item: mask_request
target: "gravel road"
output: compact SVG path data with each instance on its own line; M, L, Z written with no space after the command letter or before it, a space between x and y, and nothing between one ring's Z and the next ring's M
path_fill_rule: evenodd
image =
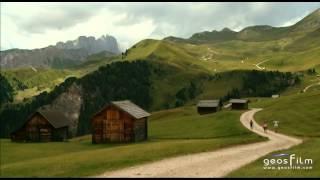
M302 140L270 131L264 134L262 127L254 122L254 128L251 130L249 124L250 119L253 119L254 114L263 109L252 109L242 114L240 118L241 123L248 129L262 136L269 137L268 141L261 142L244 145L239 145L210 152L206 152L169 158L154 162L138 165L131 167L114 171L106 172L96 177L222 177L235 170L271 152L279 150L286 149L301 143ZM261 168L263 165L261 162Z

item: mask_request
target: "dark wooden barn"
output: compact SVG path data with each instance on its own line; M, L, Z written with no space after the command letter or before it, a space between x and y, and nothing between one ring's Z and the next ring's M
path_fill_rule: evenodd
M150 114L135 104L128 100L122 101L114 101L100 110L100 111L93 116L91 120L92 130L92 143L120 142L129 142L142 141L147 139L148 135L148 123L147 121Z
M70 122L62 113L58 111L46 110L39 110L29 116L26 121L22 127L11 133L11 141L41 142L58 141L65 141L68 137L68 129Z
M232 99L229 101L231 104L231 109L237 109L241 110L244 109L248 109L248 103L249 101L245 99Z
M200 100L197 105L197 112L200 114L204 114L213 113L219 111L221 108L220 100Z

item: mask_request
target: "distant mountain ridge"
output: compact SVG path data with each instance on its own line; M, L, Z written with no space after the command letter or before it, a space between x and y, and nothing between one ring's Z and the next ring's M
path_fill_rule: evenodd
M55 46L51 45L47 47L38 49L27 50L19 49L13 49L2 51L1 52L0 68L16 68L28 66L38 67L53 68L62 68L71 67L75 65L79 64L85 61L90 55L98 53L105 52L106 56L111 56L120 54L120 51L117 40L112 36L104 35L97 39L91 36L87 37L83 36L78 37L76 40L64 42L58 42Z
M190 38L186 39L182 38L170 36L163 39L166 40L177 42L200 43L212 43L233 40L254 41L275 40L291 36L300 36L315 31L320 28L320 8L319 8L295 24L291 26L285 27L274 27L267 25L262 25L250 26L245 28L238 32L233 31L228 28L224 28L223 30L219 31L214 30L210 32L211 31L206 31L193 34Z

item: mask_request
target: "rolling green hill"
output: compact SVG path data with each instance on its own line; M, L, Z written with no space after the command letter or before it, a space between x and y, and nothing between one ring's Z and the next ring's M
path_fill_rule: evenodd
M63 83L56 87L48 93L42 93L22 103L13 104L9 104L3 107L0 112L1 120L1 136L7 137L10 133L24 122L28 115L38 108L47 104L51 104L63 93L68 91L69 87L73 84L81 89L79 95L82 100L82 104L79 112L78 131L78 135L82 135L90 132L90 127L89 120L94 113L110 101L114 100L129 99L149 111L173 108L181 106L194 104L201 99L220 99L225 101L233 97L268 96L283 91L288 87L294 85L296 80L296 75L289 73L239 70L214 74L211 74L206 71L200 71L197 67L193 70L183 68L184 65L171 65L161 60L154 60L127 61L112 63L105 66L101 66L98 70L92 72L80 78L69 78ZM64 102L65 108L72 108L72 102Z
M49 92L53 90L55 86L60 84L70 77L76 77L80 78L85 75L96 70L101 66L117 61L121 61L120 56L106 57L103 51L102 53L96 54L89 56L87 61L82 64L66 69L39 68L30 67L11 69L1 69L1 73L7 80L14 91L14 102L20 102L24 99L27 99L37 95L43 92Z
M14 100L19 102L26 98L34 96L39 94L44 91L50 91L54 86L59 84L63 82L66 77L72 74L70 71L66 70L47 69L33 68L23 68L8 70L1 70L1 74L7 79L10 85L14 90L15 97Z
M267 59L270 60L265 65L267 70L296 71L304 70L318 66L320 62L319 57L320 38L319 34L320 30L320 9L318 9L294 25L287 27L255 26L245 28L237 33L226 28L221 31L217 31L198 33L193 35L188 39L186 39L171 37L166 38L162 41L169 41L173 43L178 47L185 46L185 47L189 46L191 48L180 49L187 52L194 50L193 57L195 62L196 62L204 58L200 58L207 55L210 57L205 61L201 61L201 64L206 67L212 67L211 70L224 71L237 68L244 69L255 69L258 68L252 65ZM210 63L214 61L217 63Z
M173 80L181 80L185 74L192 76L203 73L213 74L227 71L240 69L247 70L251 69L262 70L297 71L303 71L312 68L316 68L319 72L320 62L320 34L319 36L320 28L320 10L318 9L294 25L287 27L274 27L263 25L248 27L238 32L233 31L227 28L220 31L197 33L193 35L188 39L170 37L159 40L146 39L139 42L126 51L124 59L119 56L111 57L106 57L104 53L91 55L85 63L72 68L60 70L52 69L40 69L36 72L30 68L26 68L4 71L1 72L7 79L16 92L15 100L21 101L25 98L29 98L43 92L52 90L54 86L62 82L65 78L70 76L81 77L98 69L100 66L117 61L152 60L160 62L165 65L174 66L182 72L189 72L171 78ZM261 62L260 68L255 65Z
M204 71L208 71L212 73L227 71L237 69L260 69L254 65L267 60L269 60L260 66L268 70L293 71L301 71L318 66L320 62L319 57L319 48L320 36L314 36L319 30L305 36L296 40L290 39L285 39L256 42L249 42L238 40L234 40L210 44L195 44L176 42L165 40L145 40L138 43L132 48L129 50L125 60L148 59L161 60L176 66L193 69L199 69Z
M179 42L187 42L199 44L200 43L217 43L225 41L236 40L240 40L248 42L270 41L274 40L278 40L287 38L291 38L295 39L305 35L313 32L319 29L320 23L320 9L318 9L313 12L295 24L291 26L285 27L274 27L267 25L259 25L247 27L238 32L233 31L227 28L222 29L224 30L218 31L214 30L210 32L206 31L194 34L189 39L185 39L172 37L165 38L168 40Z
M246 134L250 134L250 132L243 128L241 124L237 122L235 122L239 117L242 111L223 111L215 114L211 114L199 116L195 106L184 106L186 107L172 109L168 110L164 110L157 112L153 113L150 125L150 138L171 139L203 139L223 137L234 136L245 136Z
M265 100L261 102L253 104L252 106L257 107L261 107L266 109L256 114L256 121L262 124L265 120L272 126L272 121L276 120L279 121L279 132L286 134L295 136L308 137L319 137L320 133L317 128L320 126L320 108L316 108L320 106L320 91L312 91L310 92L302 93L288 96L284 96L277 99L273 99Z

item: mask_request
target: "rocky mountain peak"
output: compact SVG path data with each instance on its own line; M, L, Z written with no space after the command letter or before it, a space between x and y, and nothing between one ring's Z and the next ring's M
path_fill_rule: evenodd
M56 45L57 48L62 49L85 49L88 53L89 54L93 54L98 53L104 51L108 51L115 54L119 54L120 52L119 47L117 41L113 36L107 35L103 35L100 38L96 39L95 37L91 36L80 36L75 40L63 42L58 42Z

